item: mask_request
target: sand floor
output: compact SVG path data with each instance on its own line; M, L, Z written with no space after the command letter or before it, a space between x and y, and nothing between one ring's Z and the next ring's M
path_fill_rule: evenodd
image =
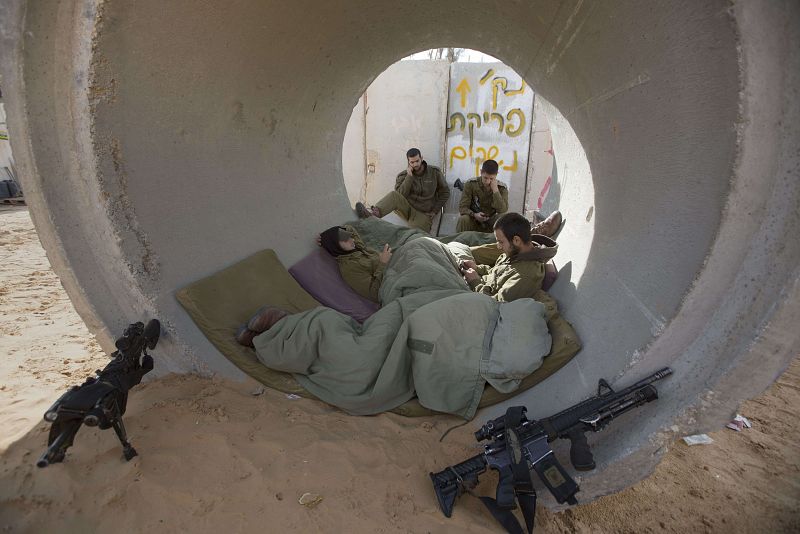
M319 402L286 398L285 394L261 388L257 383L172 375L140 385L131 392L125 421L131 440L141 455L125 463L114 432L82 427L64 462L41 470L33 465L45 448L48 426L40 417L56 396L106 364L108 360L78 316L49 266L25 207L0 207L0 532L312 532L385 533L502 532L476 498L461 497L450 520L439 512L427 473L477 453L472 435L478 421L451 432L442 444L438 440L444 430L457 423L456 418L442 417L409 419L391 414L354 418ZM763 396L745 403L739 411L753 422L753 428L738 433L724 428L711 434L714 444L691 447L676 441L650 477L625 491L556 514L539 507L535 531L544 533L645 532L800 532L800 437L797 408L800 404L800 358L785 373ZM297 501L306 492L322 498L312 507ZM479 491L491 494L494 478L484 474Z

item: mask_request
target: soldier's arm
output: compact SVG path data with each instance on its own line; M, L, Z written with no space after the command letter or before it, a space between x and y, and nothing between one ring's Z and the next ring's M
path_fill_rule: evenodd
M471 215L472 211L470 209L471 199L472 195L472 191L471 182L467 182L464 187L459 204L459 211L460 215Z
M414 180L414 176L409 174L405 171L397 175L396 181L395 190L403 196L407 198L410 196Z
M356 230L352 225L345 225L344 227L353 237L355 244L357 248L365 248L365 245L362 239Z
M369 299L375 302L379 303L379 292L383 277L385 272L386 264L383 263L376 259L373 263L373 271L369 285Z
M535 292L541 288L543 277L538 277L524 276L520 273L515 271L502 281L500 286L492 296L500 302L510 302L521 298L532 297Z
M473 292L485 294L489 296L494 296L495 288L484 280L482 276L476 280L468 282Z
M499 215L508 211L508 189L505 187L498 187L498 192L493 193L493 197L492 201L493 205Z

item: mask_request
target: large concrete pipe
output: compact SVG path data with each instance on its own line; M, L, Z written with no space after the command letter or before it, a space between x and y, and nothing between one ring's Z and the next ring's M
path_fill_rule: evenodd
M742 400L766 388L800 348L800 183L798 179L800 111L800 5L792 0L618 2L441 0L435 2L382 0L263 2L77 0L60 2L5 0L0 7L2 85L13 148L36 227L52 263L82 317L105 343L131 319L157 315L168 329L159 351L161 371L217 372L236 377L238 372L213 348L175 301L174 290L263 248L275 248L287 266L312 249L311 237L321 228L352 217L342 179L340 151L347 121L360 94L384 68L410 53L442 45L480 49L513 67L564 117L551 124L562 187L562 210L569 222L560 236L562 275L553 291L585 344L573 363L513 402L526 404L534 417L554 412L588 395L602 376L624 385L666 364L676 373L659 384L661 398L594 438L599 468L581 479L583 500L623 488L649 473L663 448L680 433L718 428ZM478 415L495 415L503 406Z

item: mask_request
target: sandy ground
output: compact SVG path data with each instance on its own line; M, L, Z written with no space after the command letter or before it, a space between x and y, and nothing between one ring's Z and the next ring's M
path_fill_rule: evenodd
M172 375L134 388L125 418L131 440L141 455L125 463L114 432L82 427L64 462L40 470L33 465L45 447L48 426L40 420L43 412L60 393L107 363L107 359L74 311L44 255L25 208L0 206L0 477L0 532L315 532L386 533L495 532L502 531L474 497L461 497L451 519L444 518L438 510L427 473L477 453L471 434L477 422L451 432L443 444L438 441L443 431L458 421L447 417L408 419L390 414L373 417L351 417L326 405L261 388L255 383ZM742 405L740 412L752 420L754 428L737 433L725 428L711 434L714 444L690 447L679 441L674 443L653 475L628 490L557 514L538 509L536 532L800 532L800 452L797 411L800 400L800 362L799 358L763 396ZM493 478L484 474L479 490L488 495L493 489ZM305 492L314 495L317 504L305 507L297 501Z

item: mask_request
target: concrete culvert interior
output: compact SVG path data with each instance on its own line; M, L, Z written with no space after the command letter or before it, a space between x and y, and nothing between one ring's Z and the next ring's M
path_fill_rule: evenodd
M601 376L622 387L668 364L675 375L658 383L660 398L590 437L599 467L581 476L581 501L622 489L647 475L675 436L718 428L743 400L767 387L798 352L800 305L800 142L800 5L791 1L583 2L579 0L492 3L476 0L399 3L382 0L331 2L78 1L61 3L9 0L0 5L2 77L11 141L25 192L40 238L78 311L106 345L132 320L158 316L165 328L158 350L158 371L239 373L205 338L174 299L175 290L263 248L274 248L286 266L308 253L318 230L353 217L342 179L341 150L345 127L358 97L384 68L410 53L442 45L479 49L511 66L565 117L550 124L564 190L560 207L568 222L559 238L561 275L551 291L583 340L584 348L566 368L513 400L535 417L551 414L591 394ZM508 403L479 412L476 422L504 411Z

